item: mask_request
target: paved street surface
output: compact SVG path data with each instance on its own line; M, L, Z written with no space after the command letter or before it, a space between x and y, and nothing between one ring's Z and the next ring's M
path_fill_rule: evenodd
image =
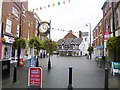
M40 65L43 69L43 88L67 88L69 81L68 83L69 76L68 78L69 72L69 67L73 67L73 88L104 88L104 73L105 73L103 68L101 68L97 67L96 62L93 60L86 59L86 57L70 57L52 56L51 59L51 63L52 67L50 71L49 72L47 66L48 62L48 58L40 59ZM14 64L11 64L11 69L10 78L6 79L3 80L2 84L3 88L28 88L28 75L29 61L27 60L25 60L24 65L25 63L24 67L18 67L17 70L17 81L16 83L12 83L13 79L13 68ZM115 76L112 76L110 73L109 75L109 88L120 88L120 79L119 75Z

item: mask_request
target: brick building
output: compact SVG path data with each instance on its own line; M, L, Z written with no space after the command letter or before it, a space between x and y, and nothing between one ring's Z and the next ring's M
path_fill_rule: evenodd
M115 33L115 35L118 39L120 36L120 1L116 2L113 3L114 15L114 23L113 20L113 15L112 6L112 2L105 2L102 8L103 12L103 21L104 29L104 33L108 33L111 35L108 37L113 37L114 35L114 31ZM104 55L107 56L107 53L105 52L109 52L107 50L106 43L108 39L109 38L105 37L107 35L104 35L104 53L105 51ZM120 50L116 50L116 54L118 54L114 57L120 56L118 55L119 51ZM114 24L115 30L112 29L114 29L113 26ZM113 57L110 58L113 60ZM108 56L112 56L114 55L110 55ZM119 46L118 44L117 46Z
M14 42L14 38L17 37L19 37L20 27L20 21L21 20L21 31L21 36L20 37L23 38L27 39L27 38L35 35L36 25L36 20L33 15L33 12L29 12L28 9L28 2L16 2L12 0L9 0L9 2L3 2L2 7L2 21L3 25L2 32L2 38L5 38L5 42L3 43L2 44L2 58L11 58L11 56L14 56L14 50L12 50L12 43ZM20 17L21 14L21 18L22 19L20 19ZM5 51L6 50L8 51Z
M103 24L103 20L102 18L93 30L93 40L94 54L94 58L97 56L102 56L103 55L104 45L104 33Z
M108 56L108 55L108 51L106 45L107 40L111 37L113 37L113 20L112 5L111 7L112 3L110 2L105 2L102 7L101 9L103 10L103 17L93 30L93 39L94 53L95 51L94 56L100 56L105 55L103 56ZM120 1L116 2L114 2L113 5L114 13L114 17L115 31L115 35L118 39L119 41L120 39ZM120 51L118 48L116 51L116 57L120 56L119 55ZM109 55L109 58L110 56L112 61L113 59L113 54L111 55ZM118 43L117 48L119 45ZM116 58L118 59L120 58Z

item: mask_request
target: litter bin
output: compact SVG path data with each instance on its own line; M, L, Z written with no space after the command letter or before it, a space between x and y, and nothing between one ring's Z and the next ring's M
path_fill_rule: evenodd
M1 72L2 70L2 79L8 78L10 75L10 60L8 59L4 59L0 61L0 65L2 66Z

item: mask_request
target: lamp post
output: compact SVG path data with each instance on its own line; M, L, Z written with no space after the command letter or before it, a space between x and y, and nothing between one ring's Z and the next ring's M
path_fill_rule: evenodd
M88 26L89 24L90 35L90 45L89 45L91 49L91 23L89 23L85 25ZM89 51L90 60L92 58L91 53L93 52Z
M48 70L52 69L51 68L51 64L50 57L50 53L49 51L49 55L48 66ZM51 32L50 34L51 30L51 21L50 19L49 26L49 39L51 39Z
M19 19L20 17L19 28L19 39L21 37L21 33L22 21L22 2L21 0L20 6L15 2L18 7L19 7L20 11L20 16ZM21 52L20 49L20 43L18 49L18 50L17 54L18 52L18 59L17 66L19 66L20 53Z
M112 12L112 25L113 33L113 37L117 36L115 34L115 25L114 14L115 12L114 3L113 0L111 4ZM116 48L114 48L114 62L116 62Z

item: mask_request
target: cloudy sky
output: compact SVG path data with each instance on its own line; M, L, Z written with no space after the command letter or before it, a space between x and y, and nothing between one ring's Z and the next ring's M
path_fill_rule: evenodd
M92 23L91 24L92 31L94 27L95 27L102 17L102 12L101 8L103 5L105 0L74 0L70 0L70 3L69 0L28 0L29 2L29 10L35 9L34 11L34 12L38 13L39 17L44 21L48 21L51 20L51 25L53 29L51 31L51 38L55 40L61 39L62 38L68 33L67 31L71 30L75 32L81 31L84 32L88 31L89 33L89 27L84 26L88 23ZM78 36L78 33L73 33L77 36ZM40 10L40 7L42 7L42 10ZM66 31L60 31L62 30L68 30ZM65 4L62 2L65 1ZM57 3L60 2L60 5ZM37 7L39 9L37 10L36 10ZM47 6L50 5L50 7ZM43 7L46 6L46 8ZM54 8L53 6L54 3ZM61 30L58 30L59 29Z

